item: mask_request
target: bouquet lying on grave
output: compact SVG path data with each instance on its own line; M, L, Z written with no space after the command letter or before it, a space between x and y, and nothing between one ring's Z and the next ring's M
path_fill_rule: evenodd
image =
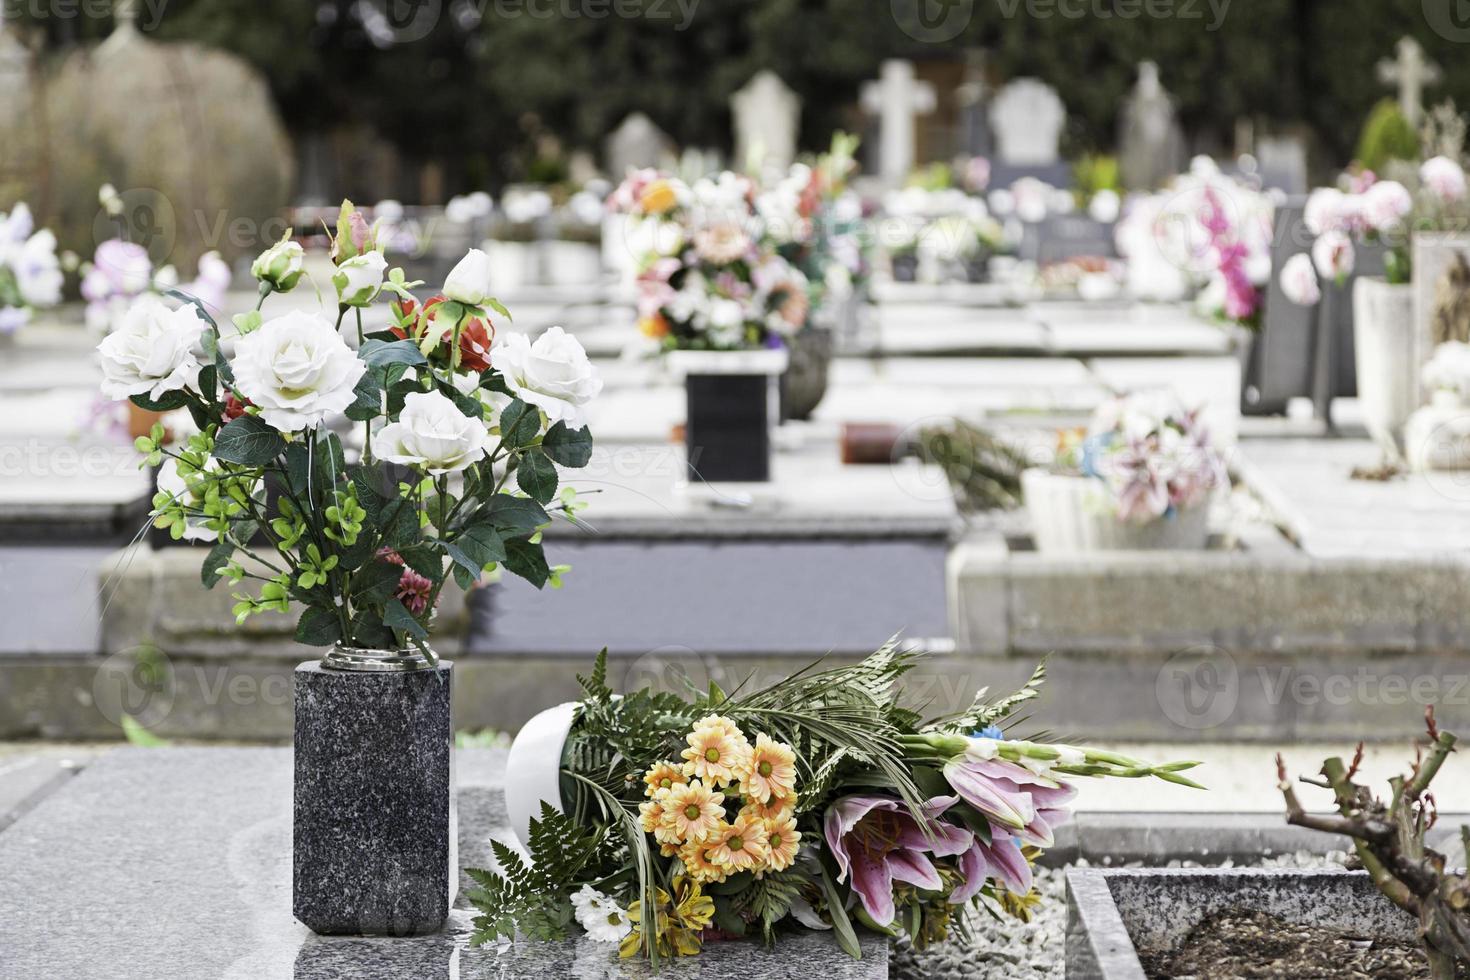
M510 316L489 294L488 258L474 249L451 271L440 296L418 304L400 269L389 270L374 229L346 202L332 242L337 321L300 309L266 320L260 311L269 295L294 290L304 274L302 247L287 236L254 261L260 301L223 330L203 304L183 293L143 294L100 346L104 394L156 412L187 411L197 431L180 445L167 444L162 423L136 442L148 465L160 466L152 520L174 537L215 542L203 561L202 584L255 582L254 590L234 593L236 619L302 606L295 638L306 645L401 651L416 647L432 662L426 641L440 592L451 575L465 589L499 566L541 587L559 575L546 561L540 535L556 512L572 517L576 497L559 488L558 467L585 467L592 447L582 408L602 387L579 343L555 326L535 340L512 332L497 343L490 315ZM362 312L383 294L394 295L390 326L365 329Z
M1151 391L1134 393L1102 404L1095 412L1085 434L1064 433L1058 460L1061 467L1104 482L1117 515L1120 520L1143 523L1207 504L1216 489L1229 483L1224 454L1214 443L1197 410L1185 410L1171 394Z
M1191 761L1155 766L1109 752L1012 738L1000 727L1017 707L1037 695L1044 667L1014 695L990 700L983 689L960 714L928 720L900 705L900 678L921 660L892 642L856 666L805 669L765 689L693 692L687 697L641 689L618 696L608 687L606 652L582 683L584 700L568 709L570 722L559 756L560 800L543 802L526 835L529 861L503 843L493 842L499 871L472 870L476 944L515 937L563 938L575 923L593 939L620 942L622 957L696 955L707 938L761 935L768 944L790 927L831 930L845 952L860 957L859 927L894 937L905 931L917 946L966 936L966 904L1025 918L1038 899L1032 890L1032 863L1049 846L1075 792L1064 776L1155 777L1188 786ZM506 797L513 814L517 808L516 746Z

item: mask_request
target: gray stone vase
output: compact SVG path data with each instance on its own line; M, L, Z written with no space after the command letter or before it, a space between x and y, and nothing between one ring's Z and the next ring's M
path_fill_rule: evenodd
M789 343L790 363L780 382L781 421L809 419L827 392L829 371L834 351L834 335L830 328L812 326L801 330L791 338Z
M457 889L456 812L453 788L451 693L452 663L442 660L432 667L418 657L334 651L322 662L306 662L295 670L293 914L317 934L409 936L435 932L443 925Z

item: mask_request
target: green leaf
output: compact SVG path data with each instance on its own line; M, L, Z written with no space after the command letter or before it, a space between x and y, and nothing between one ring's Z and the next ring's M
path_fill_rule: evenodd
M861 947L851 923L846 914L843 900L824 864L820 867L821 880L827 901L827 908L832 920L834 934L840 947L853 959L861 960L862 954Z
M551 518L540 504L530 498L501 493L493 496L490 501L489 516L494 525L502 531L506 536L511 537L532 533L550 522Z
M381 558L365 566L351 578L351 593L353 598L363 603L378 606L385 605L395 592L402 577L403 567Z
M271 462L285 450L287 444L280 434L258 417L247 415L235 420L221 429L216 438L213 455L221 460L245 466L264 466Z
M376 375L371 371L364 374L354 389L355 401L346 409L345 416L355 421L366 421L376 417L382 412L382 387Z
M508 320L514 320L507 308L495 298L487 297L483 304Z
M182 391L172 391L164 393L159 399L155 400L144 394L131 395L129 400L140 408L148 411L161 412L172 411L185 406L188 402L187 398Z
M556 494L559 479L555 465L544 453L530 449L519 458L516 472L518 486L531 497L543 505L550 502Z
M540 432L541 418L539 409L515 398L503 409L500 421L501 436L506 444L515 448L522 448L534 442Z
M419 640L425 640L428 635L426 629L418 620L414 618L401 601L395 598L389 600L385 607L385 612L383 620L385 626L393 629L400 630Z
M210 549L204 560L201 569L201 581L206 589L212 589L218 582L220 577L217 573L226 566L232 558L236 549L232 542L221 541Z
M593 442L589 429L585 426L575 430L568 428L564 422L558 421L548 431L542 441L542 447L548 456L557 463L570 468L581 468L587 465L591 457Z
M341 624L334 612L321 608L309 607L303 613L298 621L295 636L297 642L309 646L328 646L342 639Z
M357 354L370 367L379 367L391 364L400 364L408 366L426 365L426 359L416 344L408 340L400 340L389 343L377 340L366 340Z
M549 578L550 571L541 546L522 539L514 539L506 543L507 556L503 564L506 569L529 582L539 589L543 587Z
M218 325L200 299L177 288L165 288L161 291L166 295L180 300L185 304L193 306L201 317L218 333Z
M456 536L451 544L467 558L466 568L478 575L485 566L491 563L504 561L507 556L506 545L502 537L493 525L487 522L479 522L467 527Z

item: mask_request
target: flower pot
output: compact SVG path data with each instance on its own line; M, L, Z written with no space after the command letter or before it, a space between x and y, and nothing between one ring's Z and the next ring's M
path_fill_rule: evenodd
M129 401L127 405L127 424L129 436L135 439L141 437L149 435L154 424L162 421L165 413L144 409Z
M485 251L490 260L492 270L491 279L501 291L508 291L535 284L540 280L539 265L540 252L537 243L529 242L491 240L485 243Z
M575 717L577 702L567 702L542 711L526 722L512 743L507 760L504 794L510 825L522 844L529 846L530 820L539 817L543 802L550 804L558 810L562 810L561 773L564 748Z
M779 416L779 378L789 365L789 357L785 349L739 351L673 351L669 356L669 368L684 379L687 409L685 431L687 477L691 483L765 483L771 479L772 431Z
M919 262L917 254L901 254L892 256L890 260L892 279L897 282L916 282Z
M807 420L820 403L827 390L829 369L833 355L834 338L832 329L820 327L806 327L790 339L790 365L781 376L780 390L781 402L780 420Z
M392 652L335 650L321 662L302 663L295 671L293 914L318 934L407 936L435 932L443 925L457 888L456 813L453 787L451 693L452 664L444 660L432 667L420 657Z
M1414 286L1390 284L1380 279L1363 277L1355 280L1353 292L1357 387L1359 404L1368 433L1391 459L1402 459L1404 447L1404 426L1421 401L1419 377L1423 362L1416 339L1414 309Z
M1036 548L1042 553L1060 555L1108 551L1198 550L1205 548L1208 541L1208 504L1202 504L1144 523L1125 521L1116 516L1111 495L1104 483L1096 478L1055 474L1041 469L1028 469L1022 475L1022 493L1031 520Z

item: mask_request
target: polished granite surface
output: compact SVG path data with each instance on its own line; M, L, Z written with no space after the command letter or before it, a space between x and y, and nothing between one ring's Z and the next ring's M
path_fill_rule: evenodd
M557 977L602 978L651 976L646 964L618 962L614 946L587 941L468 947L470 915L461 899L442 933L409 940L316 937L291 916L291 753L284 749L169 749L119 749L96 761L0 833L0 978L66 977L70 980L169 980L175 978L342 980ZM659 976L674 978L886 978L888 947L875 936L865 939L863 961L850 960L823 934L788 937L773 953L752 942L714 943L696 960L664 965ZM465 866L490 864L488 837L505 833L506 821L499 784L504 752L464 749L458 753L460 859Z

